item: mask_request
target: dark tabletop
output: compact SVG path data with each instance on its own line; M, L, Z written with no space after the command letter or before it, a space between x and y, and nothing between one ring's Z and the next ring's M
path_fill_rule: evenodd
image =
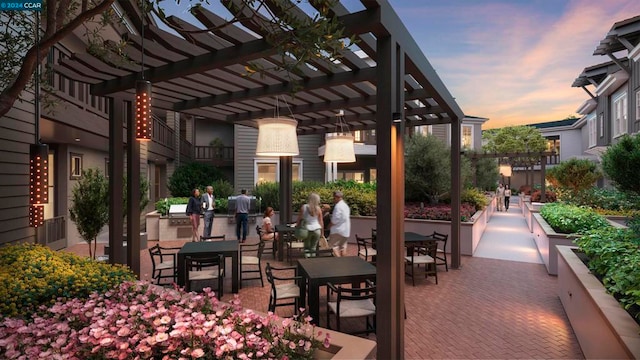
M435 239L430 235L426 235L420 234L413 232L405 232L404 235L404 242L418 242L431 241L435 241Z
M298 260L300 267L303 268L310 279L319 278L324 278L339 277L347 275L358 276L376 275L376 267L359 257L355 256L348 256L346 257L327 257L303 259Z
M239 247L239 242L236 240L227 240L223 241L213 241L209 242L205 241L201 242L188 242L184 244L184 245L178 253L179 254L187 254L191 255L200 253L221 252L238 251Z
M291 227L287 225L283 224L279 224L275 226L276 233L277 232L295 231L295 227Z

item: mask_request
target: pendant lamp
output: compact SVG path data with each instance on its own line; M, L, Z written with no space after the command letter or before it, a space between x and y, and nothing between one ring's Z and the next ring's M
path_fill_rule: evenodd
M143 2L143 13L141 19L142 23L141 34L141 45L142 49L141 54L141 79L136 81L135 123L136 121L135 136L136 140L143 142L150 141L152 138L152 113L151 109L152 93L152 86L150 81L145 80L144 55L145 51L144 46L144 41L145 37L144 32L144 18L146 9L145 10Z
M502 176L507 177L511 177L512 175L512 169L510 164L505 164L507 165L500 165L499 168L499 172Z
M276 97L275 117L259 119L257 120L258 128L258 138L257 142L256 155L261 156L295 156L299 154L299 150L296 130L297 126L297 120L287 117L279 117L278 98Z
M352 133L349 130L348 126L344 120L344 112L341 110L336 114L337 120L335 132L326 134L325 145L324 162L348 163L355 162L354 138Z

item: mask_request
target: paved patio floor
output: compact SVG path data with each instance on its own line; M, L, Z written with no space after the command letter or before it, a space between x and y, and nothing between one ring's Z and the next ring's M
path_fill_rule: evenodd
M439 285L434 284L432 276L427 279L418 276L415 288L407 277L405 284L405 298L408 316L405 325L405 353L407 359L582 359L583 355L557 295L557 278L547 274L544 265L533 262L491 259L491 248L485 246L482 257L463 257L461 269L445 272L443 266L439 274ZM259 280L245 281L238 295L245 307L266 311L269 297L269 288L265 278L265 287L261 287ZM502 238L509 239L514 230L526 226L515 203L507 213L496 213L489 224L490 235L503 228ZM147 278L152 268L148 251L144 249L141 253L142 278ZM230 292L231 280L228 276L225 285L224 301L234 297ZM77 245L67 250L87 255L87 245ZM283 316L291 316L291 309L278 308L277 313ZM345 324L346 329L364 326L359 321ZM267 251L263 259L263 267L267 262L276 263ZM325 323L325 307L321 306L321 324ZM181 245L182 241L171 241L160 245ZM504 249L496 249L496 257L503 257ZM355 256L355 243L348 249ZM101 244L97 253L102 254Z

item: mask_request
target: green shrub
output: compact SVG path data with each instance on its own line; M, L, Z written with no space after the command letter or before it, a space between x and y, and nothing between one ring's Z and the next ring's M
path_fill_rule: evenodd
M556 193L550 190L545 190L545 202L556 202L557 198ZM531 195L530 201L533 202L539 202L541 201L541 197L542 191L540 190L535 190Z
M479 190L475 188L469 188L462 191L461 196L461 203L466 203L472 205L475 209L477 211L483 210L488 204L488 200L484 193Z
M217 180L223 179L223 175L221 171L210 165L197 162L192 162L181 165L177 168L169 179L167 187L173 197L189 197L195 188L204 189L207 185L211 185Z
M637 173L637 167L640 162L640 135L629 136L625 134L621 137L617 143L609 147L602 155L602 166L604 171L609 178L614 181L617 188L623 191L632 192L640 196L640 178Z
M253 195L260 199L263 208L270 206L276 211L280 211L279 188L279 183L275 182L263 182L256 185L253 191Z
M603 228L611 226L606 219L591 209L559 203L550 203L543 206L540 210L540 214L556 232L568 234L584 234L590 230Z
M59 298L67 299L76 298L87 298L93 291L104 292L113 288L123 282L136 280L134 274L127 268L120 265L111 265L75 255L70 253L57 252L41 245L23 244L0 248L0 317L28 317L36 311L40 305L51 305Z
M171 205L182 204L187 204L189 199L190 198L184 197L176 197L172 198L168 198L162 199L156 202L155 204L155 208L162 216L166 216L168 213L169 209Z
M614 189L591 188L576 193L571 196L564 196L560 199L567 203L579 206L584 206L596 209L619 211L625 211L640 210L640 196L631 193L627 193Z
M219 180L214 181L210 184L213 188L213 194L217 200L219 199L223 199L227 200L229 196L234 195L234 189L233 184L226 180L222 179L217 179ZM205 194L206 186L201 189L201 194ZM219 204L216 200L216 206Z
M576 193L592 187L596 181L602 178L602 172L594 161L587 159L581 159L573 158L562 162L548 170L546 177L553 185L570 193Z
M639 319L640 295L640 261L639 238L633 230L615 228L611 227L592 231L574 241L589 258L588 266L593 273L600 277L608 292L614 295L624 306L628 310Z

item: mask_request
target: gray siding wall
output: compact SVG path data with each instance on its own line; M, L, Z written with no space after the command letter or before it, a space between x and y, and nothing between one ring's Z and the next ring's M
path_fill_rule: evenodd
M23 93L27 101L16 101L13 108L0 120L0 245L35 241L35 230L29 227L28 218L29 200L28 196L29 188L29 145L35 142L33 95Z
M258 133L257 129L245 126L235 125L234 132L235 132L234 141L235 152L234 163L235 174L234 181L234 187L237 192L242 188L251 189L255 186L254 179L254 159L261 159L255 155ZM323 181L325 168L322 160L318 155L318 149L322 144L322 135L305 135L303 136L298 136L298 143L300 152L299 156L294 157L294 161L302 160L303 176L303 180L308 181Z
M195 141L194 145L199 146L208 146L213 139L220 138L225 146L234 146L234 127L235 126L212 120L195 119Z
M322 136L317 134L315 135L310 135L298 136L298 140L300 153L299 157L303 159L303 180L308 181L315 181L324 182L325 164L320 156L318 156L318 148L324 144Z
M629 81L629 95L630 93L629 102L630 108L628 113L629 117L629 126L628 128L630 133L634 133L640 131L640 121L636 121L637 118L640 118L637 113L636 93L640 92L640 62L630 61L631 75Z
M432 128L432 135L433 135L439 138L447 144L450 145L449 126L451 125L445 124L439 124L437 125L433 125Z

